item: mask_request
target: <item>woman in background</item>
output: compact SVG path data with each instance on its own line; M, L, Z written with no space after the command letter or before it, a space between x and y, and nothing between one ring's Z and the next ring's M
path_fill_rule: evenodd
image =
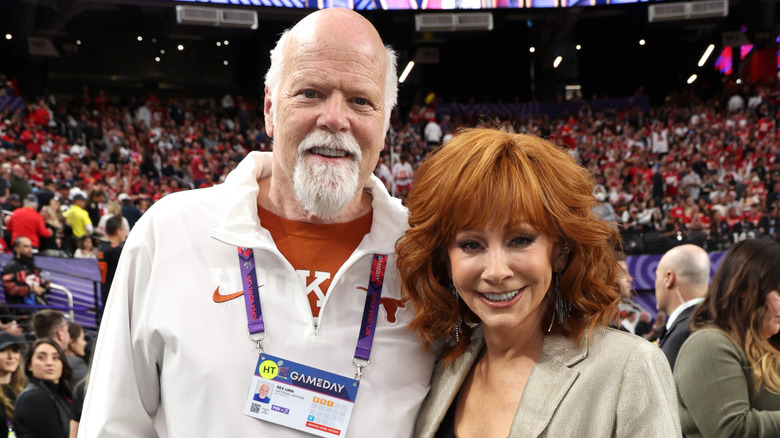
M446 340L428 394L415 426L414 437L488 437L565 436L598 437L681 436L673 381L668 361L657 347L636 336L606 327L617 318L620 299L618 279L622 271L612 254L618 232L594 215L593 183L590 174L561 149L537 137L485 129L464 130L438 149L418 168L416 181L408 200L410 227L396 246L404 295L414 304L416 314L411 324L427 347L435 348Z
M78 247L74 254L74 258L97 258L97 249L93 246L92 236L88 234L81 237L78 241Z
M64 357L64 353L57 343L49 339L38 339L30 348L25 355L24 367L29 383L17 398L15 406L14 425L17 438L67 438L69 433L69 412L72 395L70 384L72 373L71 369Z
M0 392L0 401L2 405L0 408L0 437L8 437L10 425L13 424L14 416L14 404L18 396L22 391L27 383L27 379L22 367L20 366L21 358L21 350L25 345L24 341L4 331L0 331L0 386L2 390Z
M86 356L85 348L87 343L85 337L84 329L78 324L74 322L68 322L68 329L70 341L65 351L66 358L73 372L71 382L73 387L86 376L88 369L85 354Z
M710 285L707 296L690 317L690 324L693 332L681 348L676 362L674 376L678 391L682 428L687 437L780 437L780 352L769 341L780 329L780 243L767 239L747 239L732 246L723 260Z

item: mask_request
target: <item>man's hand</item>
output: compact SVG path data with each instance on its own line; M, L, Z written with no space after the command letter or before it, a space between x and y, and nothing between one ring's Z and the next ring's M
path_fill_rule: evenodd
M43 287L38 285L34 285L31 289L32 289L33 293L40 296L44 294L46 292L46 288Z

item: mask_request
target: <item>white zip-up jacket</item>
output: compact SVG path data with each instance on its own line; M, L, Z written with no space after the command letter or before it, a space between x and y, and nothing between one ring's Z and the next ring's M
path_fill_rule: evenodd
M332 280L317 322L312 317L304 284L288 261L279 253L268 231L261 226L257 213L258 179L270 177L272 154L253 152L229 175L225 183L211 188L173 194L161 199L137 223L124 246L99 334L78 437L234 437L271 438L302 437L308 434L249 417L243 413L258 355L255 343L249 339L244 297L221 302L225 296L242 290L236 247L253 247L265 327L265 353L352 378L355 374L353 360L374 252L390 254L381 297L400 300L399 278L395 266L394 244L407 226L407 212L397 199L390 197L380 180L372 176L364 188L372 194L373 220L371 229ZM428 389L435 356L423 351L415 333L407 329L414 312L410 305L389 300L381 306L369 366L365 367L346 437L410 437L416 416Z

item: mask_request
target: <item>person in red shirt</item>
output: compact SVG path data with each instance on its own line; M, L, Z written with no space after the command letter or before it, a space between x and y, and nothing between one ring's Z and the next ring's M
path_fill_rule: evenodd
M51 237L52 233L45 225L42 216L37 212L38 202L36 195L29 194L25 199L23 207L16 209L10 217L7 224L7 228L11 235L11 242L16 241L17 238L23 236L29 238L34 249L40 247L40 237Z

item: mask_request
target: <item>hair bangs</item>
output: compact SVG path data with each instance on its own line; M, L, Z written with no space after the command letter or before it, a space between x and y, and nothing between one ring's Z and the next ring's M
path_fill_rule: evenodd
M443 177L452 180L443 185L450 188L447 203L445 209L451 219L446 233L450 238L459 229L510 228L518 228L525 224L530 224L548 234L552 234L543 196L542 184L529 156L521 145L505 138L500 142L492 142L460 143L468 156L462 158L455 172ZM457 154L462 151L450 151Z

